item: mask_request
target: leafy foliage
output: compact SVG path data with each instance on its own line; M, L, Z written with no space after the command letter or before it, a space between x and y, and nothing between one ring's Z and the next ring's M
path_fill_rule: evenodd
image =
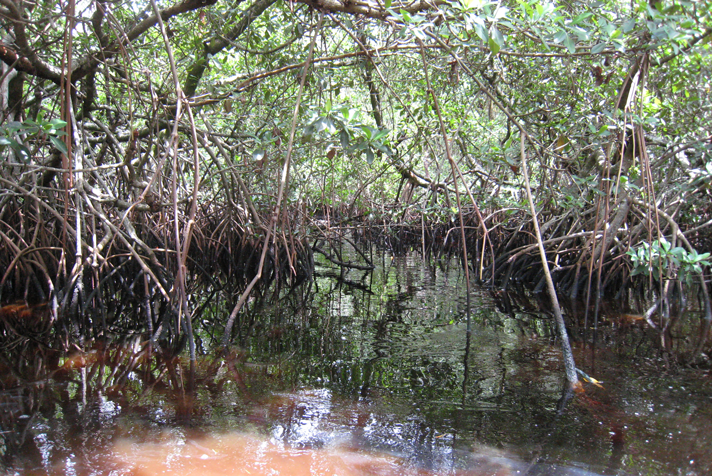
M674 247L663 237L659 240L655 240L652 244L645 242L635 249L627 252L631 259L633 266L632 275L640 274L665 279L682 279L687 285L691 285L696 276L703 272L703 267L709 267L711 263L708 259L712 253L706 252L699 255L695 249L689 252L680 246Z
M59 209L72 210L88 199L101 224L130 210L131 219L149 229L171 223L186 233L163 234L161 250L190 246L196 209L211 217L211 208L227 207L239 228L247 233L266 234L264 222L278 204L307 220L327 212L364 217L373 212L393 220L451 220L457 196L466 197L460 209L481 208L488 230L527 230L529 226L524 198L520 137L527 139L524 152L540 214L549 221L551 237L576 236L549 250L571 249L559 268L566 271L643 243L653 243L649 223L666 214L692 243L681 251L665 250L662 240L627 255L640 275L662 261L687 276L707 269L703 251L709 247L712 104L712 1L617 1L463 0L456 2L351 1L347 2L254 0L221 2L192 0L159 5L162 27L151 4L95 1L81 3L74 12L47 2L1 7L9 38L0 54L6 68L0 145L18 157L5 171L13 184L31 178L50 192L71 186L72 181L53 181L57 154L67 154L64 138L72 142L76 168L97 195L73 188ZM96 230L78 230L81 254L95 253ZM587 243L578 239L614 224L619 230ZM119 221L114 230L139 247L132 231ZM671 236L672 223L663 222L660 236ZM292 222L279 217L278 225L288 231Z

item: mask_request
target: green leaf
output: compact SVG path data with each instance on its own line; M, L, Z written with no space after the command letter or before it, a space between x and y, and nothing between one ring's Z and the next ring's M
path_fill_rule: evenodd
M461 3L465 10L467 10L481 7L481 0L461 0Z
M29 127L26 128L23 124L17 121L10 121L2 127L6 130L12 131L13 132L17 132L22 130L29 129Z
M348 149L350 141L349 133L345 130L341 130L339 134L339 137L341 145L344 150Z
M568 37L567 32L562 29L557 32L554 37L554 41L557 43L563 43Z
M385 0L385 8L388 9L391 7L392 1L393 0Z
M497 27L493 25L490 32L490 36L494 38L497 43L500 47L500 48L504 46L505 42L503 35L501 33Z
M505 17L509 10L506 6L499 6L495 11L493 20L496 21L501 19Z
M623 24L622 29L623 33L628 33L634 29L636 25L636 23L635 19L629 19Z
M492 25L489 32L490 36L488 43L489 47L493 54L497 54L501 49L504 44L504 38L500 31L499 31L495 25Z
M389 157L393 155L393 153L391 149L387 146L379 142L377 142L372 144L374 148L385 154L389 156Z
M315 132L318 133L328 128L327 120L323 117L319 117L313 124Z
M480 23L475 23L474 26L475 31L480 38L485 43L489 41L489 35L486 27L483 22L481 25Z
M687 253L685 249L679 246L674 248L669 252L673 255L680 258L686 255Z
M569 52L569 53L573 54L576 52L576 48L575 43L571 37L567 36L568 37L564 40L564 44L567 48Z
M387 129L382 129L384 130L380 130L374 135L373 140L375 141L379 140L388 135L390 131Z
M592 14L591 12L584 12L575 17L573 21L571 22L575 25L577 25L593 15Z
M56 129L61 129L67 126L67 122L60 119L54 118L56 119L52 119L49 123L53 126L52 127Z
M52 143L62 154L67 155L68 151L67 152L66 144L62 140L55 136L49 136L49 138Z
M670 251L672 245L663 237L660 240L660 245L661 247L666 253Z
M571 29L576 35L579 41L589 41L591 37L591 31L588 30L580 27L575 26Z
M598 43L598 44L593 47L592 46L591 52L592 54L596 54L600 53L606 48L606 44L604 43Z
M374 159L374 154L372 150L368 149L366 151L366 159L369 165L370 165L373 163Z
M422 41L426 40L427 37L424 31L420 28L413 28L411 31L414 35L417 38Z
M18 157L18 158L28 164L30 158L30 154L29 149L23 145L19 143L13 139L9 139L11 148L14 150Z

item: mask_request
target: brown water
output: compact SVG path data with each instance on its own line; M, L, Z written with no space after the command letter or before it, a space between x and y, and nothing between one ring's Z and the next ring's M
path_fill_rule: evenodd
M0 394L0 450L5 474L112 475L194 474L439 475L569 475L606 474L627 475L712 474L712 388L706 371L668 367L659 357L654 333L644 327L621 325L620 314L610 305L600 320L596 347L584 346L570 316L578 367L603 382L602 389L587 383L585 394L562 397L563 371L551 320L535 299L522 295L509 296L513 308L501 313L503 294L477 290L470 295L469 338L463 277L455 263L442 262L425 267L417 256L392 258L384 255L374 273L348 273L352 285L340 284L322 267L313 292L285 296L279 303L256 305L240 323L235 352L217 358L210 353L211 327L197 325L204 354L192 372L184 357L150 355L139 337L87 345L86 351L57 362L58 370L7 384ZM225 315L223 306L215 305L212 315Z

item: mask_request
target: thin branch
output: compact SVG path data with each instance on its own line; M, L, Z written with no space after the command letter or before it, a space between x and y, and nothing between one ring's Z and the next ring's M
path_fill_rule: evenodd
M528 172L528 166L525 149L526 139L524 130L520 128L520 141L521 169L524 180L525 188L530 208L542 265L549 294L562 346L566 377L569 384L572 388L580 388L580 384L577 376L576 367L571 347L556 291L550 271L538 221L538 217L531 191Z
M339 12L363 16L375 19L386 20L392 19L389 12L382 3L365 0L296 0L300 3L308 5L319 11L335 12ZM404 10L410 13L414 13L435 8L440 5L447 4L445 0L417 0L410 2L394 2L391 8L396 11Z
M140 22L128 31L123 38L119 38L100 50L88 53L78 61L73 76L75 80L80 79L93 70L101 63L117 55L121 50L125 43L131 43L151 28L158 24L159 20L164 22L175 16L191 11L201 9L215 4L218 0L185 0L181 2L161 10L156 14L150 16ZM4 2L11 0L0 0Z
M4 5L7 9L6 14L8 18L13 24L14 42L19 48L19 52L4 45L0 46L0 58L9 65L15 63L17 69L52 81L59 85L62 75L62 70L47 63L39 58L35 49L30 46L25 26L29 21L23 14L16 3L11 0L0 0L0 4Z

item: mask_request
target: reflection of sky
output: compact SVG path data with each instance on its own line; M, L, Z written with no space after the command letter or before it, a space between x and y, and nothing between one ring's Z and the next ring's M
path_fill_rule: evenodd
M345 433L339 431L330 423L332 419L332 392L326 388L317 390L303 391L293 395L281 395L285 398L285 403L279 410L279 416L271 430L271 436L272 442L291 446L297 448L308 448L334 444Z
M43 432L36 435L34 439L36 445L41 455L42 463L44 467L49 467L51 454L54 448L54 444L47 434ZM47 430L46 425L38 425L36 431L40 431Z
M111 418L119 415L121 411L121 406L117 403L109 399L105 396L101 394L100 398L99 411L100 415L104 418Z
M352 317L354 313L353 297L349 295L343 293L339 293L337 298L332 302L332 306L331 315L345 317Z
M340 401L328 389L299 391L290 395L281 395L282 401L277 412L279 416L270 430L271 442L289 448L323 448L346 447L360 451L371 451L376 450L402 458L411 465L432 470L450 470L457 464L450 434L438 434L418 417L412 417L404 422L394 415L380 414L365 403ZM459 455L462 460L459 464L466 466L467 453Z
M337 451L341 458L347 454L338 450L346 450L352 459L356 455L365 460L370 458L374 461L384 454L398 458L398 468L395 474L424 474L450 475L457 474L475 476L507 474L523 474L555 476L596 476L595 474L579 468L564 466L528 463L513 457L505 451L481 445L459 448L455 445L458 434L440 432L419 415L417 409L404 419L402 415L379 411L369 404L341 399L328 390L320 389L279 395L281 399L277 409L278 416L271 429L271 443L291 452L312 450ZM314 461L313 474L327 474L319 472L318 462Z

